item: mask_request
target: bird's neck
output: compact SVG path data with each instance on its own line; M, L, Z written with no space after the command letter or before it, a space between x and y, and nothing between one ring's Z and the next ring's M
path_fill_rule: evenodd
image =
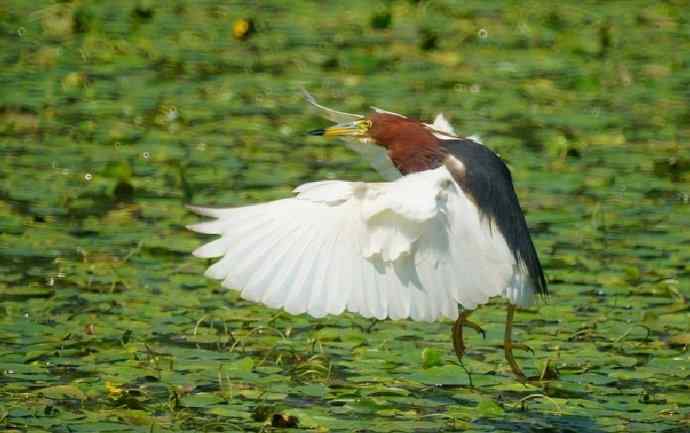
M439 139L432 134L422 123L415 120L387 113L376 113L371 116L373 123L369 133L377 144L386 148L390 159L399 171L404 175L415 172L436 168L440 166L444 156Z
M437 168L441 165L444 157L442 150L437 141L416 142L413 146L407 143L395 142L388 145L388 154L391 160L398 170L404 175L411 173Z

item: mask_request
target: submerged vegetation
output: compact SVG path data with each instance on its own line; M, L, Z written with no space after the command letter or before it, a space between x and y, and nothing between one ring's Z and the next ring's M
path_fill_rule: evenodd
M462 431L511 432L687 432L690 428L690 150L690 17L686 2L533 3L486 1L391 1L218 3L209 1L37 2L10 0L0 6L0 424L5 431L59 432L174 431L266 431L289 428L305 431L416 432ZM472 316L488 330L487 340L470 334L464 366L458 365L451 347L449 323L373 322L351 314L317 320L276 311L242 300L201 276L207 264L189 254L203 240L183 228L196 219L185 210L184 203L235 205L284 197L301 182L325 178L377 180L377 174L343 146L303 134L324 124L306 109L298 89L304 85L326 104L352 112L364 112L370 104L428 119L441 109L464 135L478 134L509 163L553 292L552 298L516 315L515 340L529 344L535 353L517 353L521 365L533 376L546 372L559 378L523 385L514 381L501 350L504 310L500 300L481 308Z

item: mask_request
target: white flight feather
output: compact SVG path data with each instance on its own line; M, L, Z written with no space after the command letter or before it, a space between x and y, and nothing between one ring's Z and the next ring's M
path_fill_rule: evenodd
M445 167L411 174L392 182L372 183L335 181L314 182L297 187L295 197L246 207L227 209L191 208L198 213L218 219L193 225L189 228L202 233L214 233L222 236L196 250L194 254L201 257L222 257L206 273L207 277L222 280L225 287L241 291L244 298L296 314L305 312L316 317L350 311L367 317L424 320L457 317L457 304L471 310L494 296L502 295L522 305L531 301L533 288L524 268L517 265L502 236L479 212L476 206L462 191Z

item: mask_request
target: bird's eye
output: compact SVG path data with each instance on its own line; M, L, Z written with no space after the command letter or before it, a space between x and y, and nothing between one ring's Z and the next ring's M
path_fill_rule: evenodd
M365 121L358 122L358 124L357 125L360 132L361 133L365 133L370 129L372 125L372 121L370 120L363 120Z

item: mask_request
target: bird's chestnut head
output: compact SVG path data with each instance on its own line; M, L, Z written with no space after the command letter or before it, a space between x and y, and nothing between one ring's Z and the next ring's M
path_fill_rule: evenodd
M350 122L337 124L328 128L311 131L310 135L321 135L325 137L349 137L371 142L388 149L396 147L407 147L426 146L437 143L437 139L426 125L416 120L392 113L382 112L373 112L367 116Z
M312 131L309 134L330 137L340 137L353 138L366 143L372 143L384 148L393 164L402 174L434 168L439 166L444 155L439 140L432 132L430 126L416 120L393 113L378 111L352 121L337 124L329 128Z

